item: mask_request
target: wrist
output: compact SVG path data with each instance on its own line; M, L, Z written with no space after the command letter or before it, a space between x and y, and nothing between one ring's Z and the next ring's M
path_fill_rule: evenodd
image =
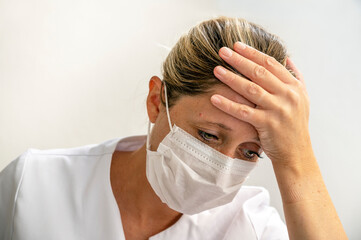
M319 200L324 194L328 194L318 165L315 157L313 154L308 156L303 156L297 159L293 159L289 161L277 162L273 162L273 167L277 180L279 188L282 198L284 204L291 204L302 201L312 201Z
M280 159L272 160L272 165L274 170L276 174L279 173L285 173L290 174L301 177L304 176L311 174L315 170L319 170L318 165L316 158L313 153L312 150L311 151L303 152L303 154L294 154L286 158Z
M274 168L287 169L293 169L297 171L307 168L317 163L313 150L310 137L307 133L307 136L304 136L302 141L288 145L283 151L270 157L270 159Z

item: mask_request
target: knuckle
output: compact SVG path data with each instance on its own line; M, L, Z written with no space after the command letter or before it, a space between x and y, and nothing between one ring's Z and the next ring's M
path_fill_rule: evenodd
M288 90L287 96L288 98L292 104L298 106L300 103L300 97L298 93L292 90L290 90L289 92Z
M265 71L266 71L264 67L257 65L258 66L254 67L254 77L263 77L261 76L265 75Z
M266 56L265 59L265 65L268 66L274 66L277 62L275 58L270 56Z
M243 63L243 57L241 55L237 54L233 54L231 58L232 64L230 65L239 65Z
M283 122L289 122L289 120L291 120L293 116L292 115L292 111L290 111L290 109L284 106L285 107L281 107L279 110L281 116L283 120Z
M296 85L297 89L303 89L303 85L301 81L297 79L295 82L295 87Z
M228 82L231 84L237 81L238 76L236 74L232 73L230 75L229 73L229 78Z
M225 103L224 108L227 113L232 113L230 112L234 111L235 107L236 107L234 103L230 103L232 104L226 104Z
M267 121L267 127L272 130L276 130L278 127L280 123L280 121L275 118L269 117Z
M243 57L242 57L238 55L234 57L233 62L235 65L241 65L243 62Z
M249 110L243 106L239 106L237 110L237 115L241 118L246 118L249 114Z
M253 95L258 94L260 93L260 89L259 89L258 85L252 82L249 82L248 86L247 87L247 91L248 93Z

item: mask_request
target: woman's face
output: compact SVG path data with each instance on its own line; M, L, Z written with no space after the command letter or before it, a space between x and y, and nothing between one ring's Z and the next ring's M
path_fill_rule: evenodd
M230 157L251 161L257 161L258 157L262 152L257 132L253 126L245 122L239 120L227 114L213 106L210 101L211 96L216 93L224 96L234 101L255 107L254 105L225 85L220 84L215 86L207 93L194 96L183 96L179 98L169 110L171 122L189 133L201 141L220 152ZM170 131L167 117L164 105L160 103L159 99L155 101L156 97L150 98L152 90L156 91L161 88L158 85L157 89L151 89L147 100L148 112L151 121L155 123L152 132L150 141L152 150L155 150L163 139ZM150 112L149 105L152 100L158 107L158 111L155 115Z

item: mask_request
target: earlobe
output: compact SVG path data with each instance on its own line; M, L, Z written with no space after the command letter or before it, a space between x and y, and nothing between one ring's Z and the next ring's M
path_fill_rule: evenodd
M149 119L153 124L157 118L160 111L161 99L160 92L162 84L162 82L159 77L155 76L154 76L150 79L149 84L149 91L147 99L147 110Z

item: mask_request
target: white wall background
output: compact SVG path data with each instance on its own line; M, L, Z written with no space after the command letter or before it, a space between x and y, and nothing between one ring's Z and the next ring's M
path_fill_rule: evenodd
M177 1L155 0L149 1L91 0L87 1L75 0L0 0L0 170L28 148L65 148L101 142L114 137L146 133L147 119L144 105L147 92L148 81L152 75L159 75L161 64L168 52L157 44L171 47L181 34L200 21L219 15L243 17L264 26L270 31L280 36L287 44L293 59L304 75L311 100L310 128L315 152L329 191L350 239L361 239L360 223L361 219L361 159L359 151L361 144L361 72L361 0L285 1L219 0ZM265 186L270 191L272 204L283 214L281 201L270 162L266 158L247 183Z

